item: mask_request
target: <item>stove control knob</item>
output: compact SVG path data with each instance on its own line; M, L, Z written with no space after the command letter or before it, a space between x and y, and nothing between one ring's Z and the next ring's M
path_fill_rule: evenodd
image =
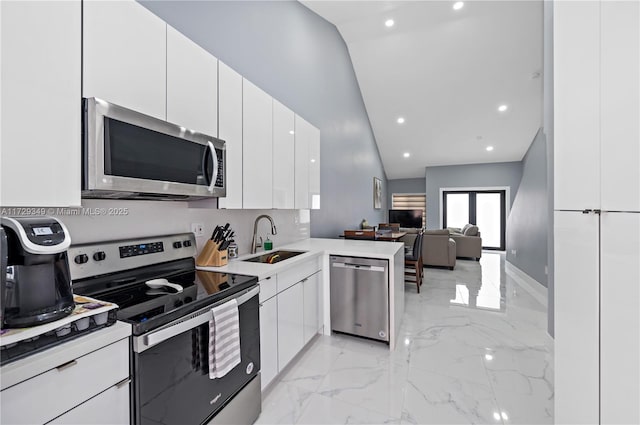
M175 241L177 242L173 242L173 247L177 249L182 247L182 243L179 241Z
M88 256L85 254L82 254L78 255L74 258L74 262L77 264L83 264L87 262L88 260Z
M190 240L185 240L183 243L184 246L186 247L190 247L192 244Z
M93 259L96 261L101 261L105 260L106 256L105 252L101 251L99 251L93 254Z

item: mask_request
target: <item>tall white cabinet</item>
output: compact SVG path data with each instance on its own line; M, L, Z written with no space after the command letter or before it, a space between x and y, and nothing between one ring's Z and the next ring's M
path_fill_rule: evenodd
M640 111L640 4L636 2L608 1L586 2L554 2L554 9L555 237L555 423L601 423L605 424L640 423L640 284Z
M81 86L81 1L0 1L1 108L0 143L0 206L79 206L81 202L80 192L81 160Z

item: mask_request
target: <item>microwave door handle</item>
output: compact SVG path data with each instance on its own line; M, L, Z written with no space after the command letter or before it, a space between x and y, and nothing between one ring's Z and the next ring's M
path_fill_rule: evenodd
M210 182L208 189L209 192L213 192L218 175L218 161L214 145L211 141L207 142L209 148L213 164L212 176Z

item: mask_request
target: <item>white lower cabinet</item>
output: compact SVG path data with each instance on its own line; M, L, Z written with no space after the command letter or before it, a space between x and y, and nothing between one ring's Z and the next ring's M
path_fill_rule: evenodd
M319 281L320 271L302 281L303 288L304 308L304 319L303 323L304 329L304 344L308 343L318 332L320 320L319 319Z
M281 370L287 365L304 346L304 309L303 286L302 282L300 282L285 290L277 295L278 307L278 362L279 370Z
M261 303L259 311L260 320L261 380L262 389L266 388L272 381L278 373L278 319L277 298L275 296Z
M62 363L44 372L4 389L0 395L2 405L0 423L7 424L41 424L60 419L60 423L107 424L129 424L129 339L125 338L99 349L78 357L65 358L61 355ZM73 341L66 344L78 343Z
M318 332L321 327L320 312L320 266L317 258L296 265L259 281L260 289L260 327L261 373L262 389L264 390Z
M126 380L119 385L114 385L102 393L92 398L66 413L50 422L51 424L62 425L114 424L130 424L130 411L129 407L130 393L130 385L129 380Z

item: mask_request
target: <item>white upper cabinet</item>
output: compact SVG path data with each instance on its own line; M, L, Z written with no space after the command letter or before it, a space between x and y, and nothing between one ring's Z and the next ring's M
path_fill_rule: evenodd
M310 161L309 157L311 140L313 135L313 128L306 120L295 114L295 209L309 209L311 206L309 192L309 179Z
M81 172L81 1L1 1L0 5L1 57L1 94L0 206L80 206Z
M600 209L600 90L600 62L599 51L600 41L599 24L600 18L598 1L572 2L559 1L554 3L554 151L555 209L560 210Z
M320 209L320 133L319 129L312 127L310 131L309 160L309 189L310 205L311 209Z
M219 208L241 209L243 205L243 110L242 102L243 82L242 76L220 61L218 74L219 82L219 108L218 137L226 142L226 198L219 198Z
M243 209L271 209L273 205L273 197L272 193L273 181L272 158L272 97L247 80L243 78Z
M83 6L83 83L82 96L87 97L97 97L124 107L161 119L166 119L166 23L134 0L125 1L84 1Z
M601 91L601 166L602 180L601 185L602 209L616 211L640 211L640 4L636 1L603 1L601 5Z
M167 104L167 121L183 126L189 129L215 137L218 133L218 62L216 58L172 27L167 25L167 65Z
M273 101L273 208L284 209L294 209L294 113L275 99Z

